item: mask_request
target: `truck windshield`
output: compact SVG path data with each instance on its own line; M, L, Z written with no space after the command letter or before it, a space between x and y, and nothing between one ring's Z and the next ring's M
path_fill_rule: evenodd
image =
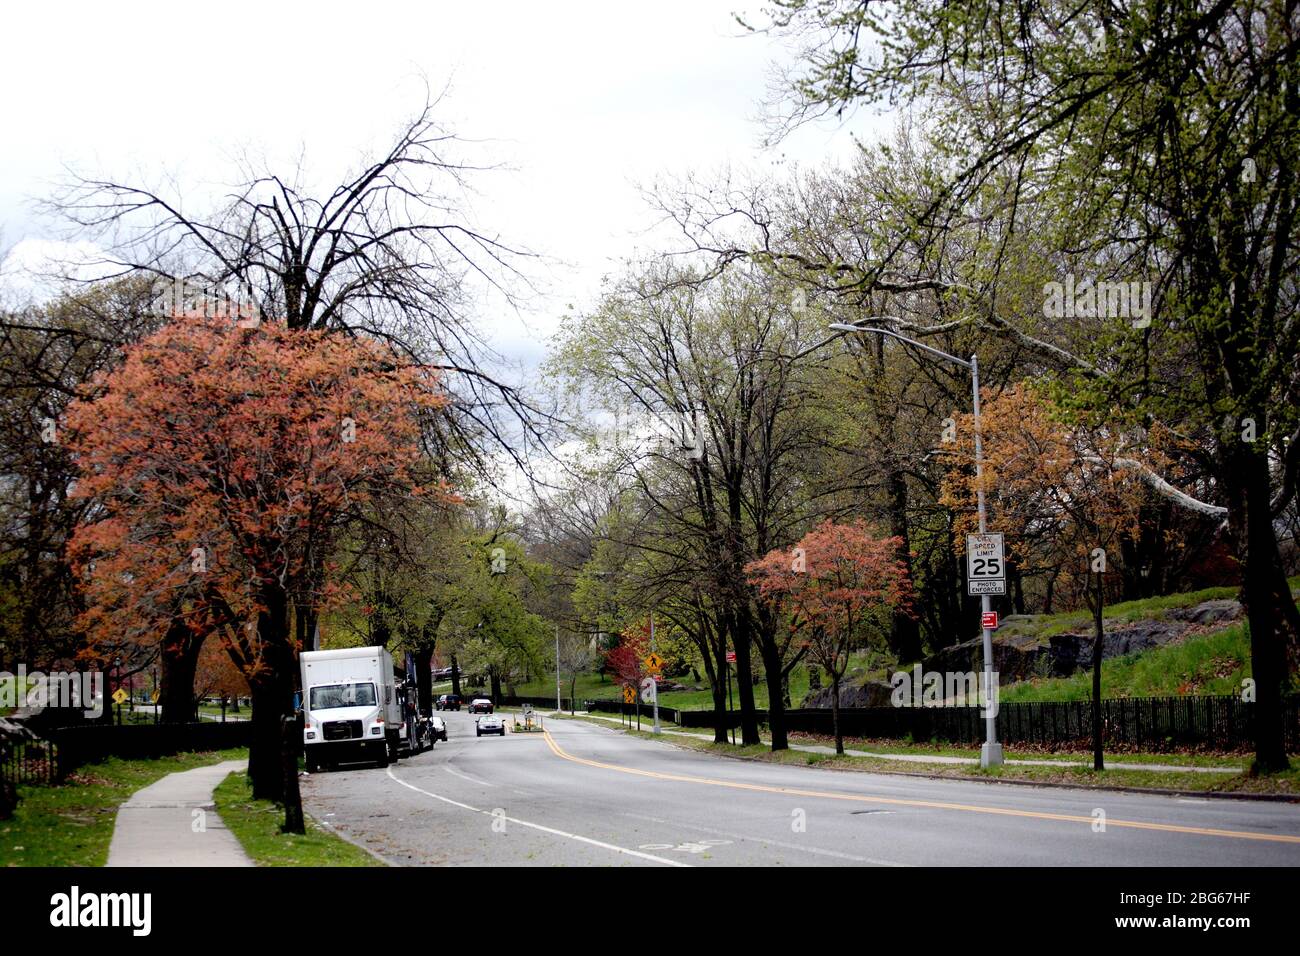
M358 706L374 706L377 700L374 683L349 683L315 686L310 689L309 700L309 709L314 710Z

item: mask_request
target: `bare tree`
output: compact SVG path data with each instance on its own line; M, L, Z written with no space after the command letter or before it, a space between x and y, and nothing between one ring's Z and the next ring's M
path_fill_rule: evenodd
M303 163L283 172L241 161L239 183L214 210L191 214L182 188L163 189L99 178L77 177L43 205L70 223L79 239L100 242L107 251L102 259L79 267L113 275L146 275L165 282L179 277L216 293L253 299L261 319L283 322L291 329L363 332L391 342L404 354L444 371L453 409L431 432L432 449L450 460L467 457L483 478L496 479L489 456L503 450L527 472L531 453L545 448L553 417L491 370L504 364L467 318L465 280L475 276L515 305L519 287L532 288L522 268L533 254L473 225L463 199L473 175L491 168L459 161L450 154L463 142L435 120L436 100L429 100L401 130L390 148L327 193L311 191Z

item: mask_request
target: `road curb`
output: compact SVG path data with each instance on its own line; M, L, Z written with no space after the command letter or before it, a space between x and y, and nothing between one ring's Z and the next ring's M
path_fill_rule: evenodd
M1199 791L1123 786L1096 786L1092 787L1060 782L1005 779L969 775L952 775L892 770L862 770L811 763L807 767L844 773L869 773L948 781L969 781L988 784L999 784L1093 792L1134 793L1180 797L1280 803L1300 803L1300 795L1243 793L1216 791ZM779 766L791 766L748 756L701 750L681 745L662 736L658 741L685 751L707 753L727 759ZM610 731L627 732L619 728L607 727ZM603 727L603 723L591 725Z

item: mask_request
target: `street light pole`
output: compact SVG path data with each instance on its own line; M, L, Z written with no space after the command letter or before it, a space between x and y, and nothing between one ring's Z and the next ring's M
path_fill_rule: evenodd
M561 712L562 708L561 703L560 651L559 626L557 621L555 629L555 645L556 667L556 708L557 714Z
M996 725L996 709L992 704L993 699L992 630L986 626L982 626L982 637L984 668L984 679L986 738L981 748L981 767L986 768L1001 766L1004 760L1002 746L997 742ZM975 465L979 534L986 534L986 516L985 497L982 479L982 445L980 399L977 356L972 353L969 364L972 378ZM991 596L985 592L981 597L981 625L988 621L991 608Z
M982 484L982 448L980 398L977 356L973 353L968 361L902 335L889 328L877 326L862 326L844 323L831 323L830 328L840 331L873 332L894 338L940 358L969 369L971 373L973 400L973 415L978 523L980 534L986 533L986 518L985 497ZM992 652L992 629L983 626L982 631L983 663L985 703L986 737L981 749L980 763L983 768L1002 766L1004 759L1002 747L996 740L996 711L992 704L993 657ZM982 624L987 620L991 599L987 593L981 596ZM888 320L888 316L874 316L870 318Z
M651 674L653 693L653 734L661 734L657 694L658 682L655 675ZM651 653L654 654L656 649L655 638L655 623L653 609L650 616L650 635Z

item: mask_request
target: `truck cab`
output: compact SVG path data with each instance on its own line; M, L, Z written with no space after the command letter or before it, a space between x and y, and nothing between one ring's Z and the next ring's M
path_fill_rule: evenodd
M308 772L347 762L368 761L384 766L397 757L403 720L396 685L391 655L380 646L304 652L300 656L302 688L304 750Z

